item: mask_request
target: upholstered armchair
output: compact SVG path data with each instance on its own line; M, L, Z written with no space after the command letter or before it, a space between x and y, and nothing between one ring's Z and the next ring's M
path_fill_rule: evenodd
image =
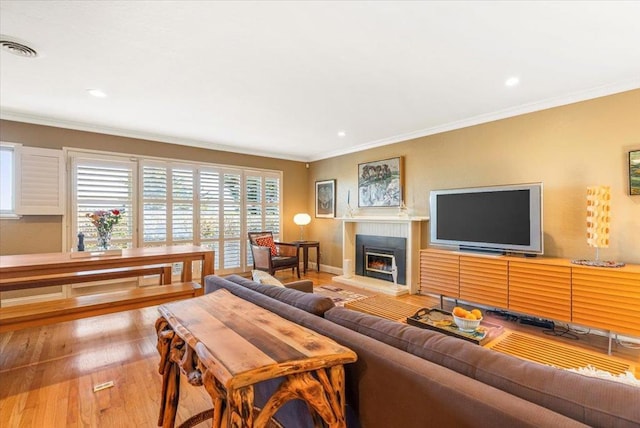
M248 232L248 236L252 254L254 269L265 271L272 275L278 270L289 269L296 270L298 279L300 278L299 267L298 249L297 245L290 243L275 242L273 238L272 232L265 231L263 232Z

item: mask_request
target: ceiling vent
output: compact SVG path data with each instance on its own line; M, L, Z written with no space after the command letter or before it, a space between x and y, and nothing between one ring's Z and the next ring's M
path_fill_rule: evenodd
M15 40L2 36L0 39L0 45L2 49L13 54L18 56L30 58L34 58L38 56L38 54L35 50L28 46Z

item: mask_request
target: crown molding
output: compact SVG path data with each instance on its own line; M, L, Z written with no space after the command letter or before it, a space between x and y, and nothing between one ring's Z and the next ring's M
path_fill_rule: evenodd
M414 139L464 128L494 121L562 106L628 91L640 88L640 77L632 80L596 87L588 90L575 92L568 95L546 99L542 101L530 103L457 121L420 130L402 134L326 153L321 156L310 159L308 161L316 161L357 152Z
M0 119L9 120L47 126L126 137L228 152L302 162L312 162L366 150L450 131L516 116L593 99L640 88L640 77L627 81L605 85L565 95L485 114L424 129L401 134L313 156L296 156L284 154L213 143L204 141L179 137L98 125L82 122L63 120L54 118L23 113L4 108L0 110Z
M84 122L71 121L48 117L28 114L3 108L0 112L0 119L61 128L124 137L178 145L249 155L304 162L309 160L307 159L280 153L276 153L214 143L198 140L154 133L104 126L96 125Z

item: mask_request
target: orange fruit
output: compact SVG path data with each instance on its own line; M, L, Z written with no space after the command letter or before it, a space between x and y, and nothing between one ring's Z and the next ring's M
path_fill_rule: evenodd
M455 315L462 318L467 314L467 311L463 308L459 307L455 307L452 312Z
M469 312L463 317L466 319L472 320L476 320L477 319L476 317L473 313Z
M482 318L482 314L480 310L478 309L472 309L471 312L474 316L475 314L476 319L480 319Z

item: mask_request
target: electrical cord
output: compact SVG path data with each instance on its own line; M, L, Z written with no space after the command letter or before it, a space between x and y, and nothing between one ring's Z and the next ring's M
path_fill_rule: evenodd
M552 329L543 330L542 333L550 336L561 337L567 338L573 340L579 340L578 335L570 329L564 326L556 326Z
M620 339L616 339L616 343L620 346L630 349L636 350L640 349L640 344L634 343L633 342L621 341Z

